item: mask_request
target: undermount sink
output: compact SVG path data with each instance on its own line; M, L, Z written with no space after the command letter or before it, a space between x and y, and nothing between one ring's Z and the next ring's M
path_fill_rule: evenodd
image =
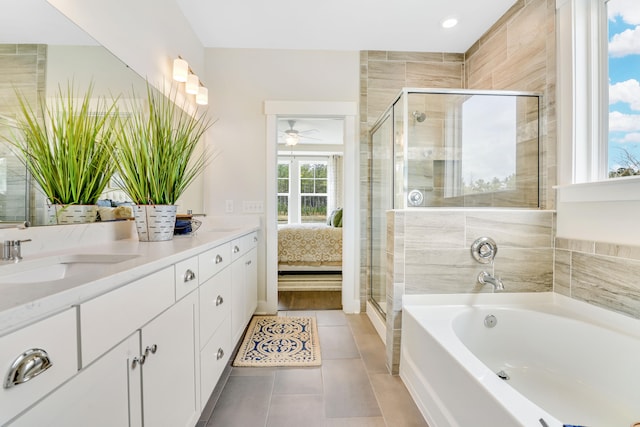
M89 277L94 277L98 275L108 267L123 262L127 261L138 256L138 254L71 254L44 258L4 265L0 267L0 283L25 284L43 282L49 282L82 275Z

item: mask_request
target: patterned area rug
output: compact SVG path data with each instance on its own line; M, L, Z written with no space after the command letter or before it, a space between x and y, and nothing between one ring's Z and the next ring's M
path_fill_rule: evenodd
M232 366L241 367L306 366L319 366L322 361L315 317L309 317L258 316L254 316Z

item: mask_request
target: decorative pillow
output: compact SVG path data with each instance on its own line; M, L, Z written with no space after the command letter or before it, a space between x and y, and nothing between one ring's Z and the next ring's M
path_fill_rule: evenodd
M331 225L338 228L342 227L343 208L338 208L335 212L332 217Z
M331 226L333 221L333 219L337 211L337 209L334 209L327 217L326 225Z

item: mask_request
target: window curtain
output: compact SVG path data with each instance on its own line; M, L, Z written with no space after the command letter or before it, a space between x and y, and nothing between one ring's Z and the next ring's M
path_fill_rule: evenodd
M328 159L327 178L328 176L327 189L327 214L330 214L334 210L343 206L343 156L339 155L331 155Z

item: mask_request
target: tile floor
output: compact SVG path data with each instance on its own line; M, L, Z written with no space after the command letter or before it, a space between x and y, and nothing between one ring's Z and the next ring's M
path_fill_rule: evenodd
M284 311L280 315L307 315L316 317L322 352L322 366L306 368L233 368L216 404L212 409L205 409L197 427L381 427L392 427L427 426L400 378L388 374L385 364L385 347L365 314L345 315L341 310L322 311Z

